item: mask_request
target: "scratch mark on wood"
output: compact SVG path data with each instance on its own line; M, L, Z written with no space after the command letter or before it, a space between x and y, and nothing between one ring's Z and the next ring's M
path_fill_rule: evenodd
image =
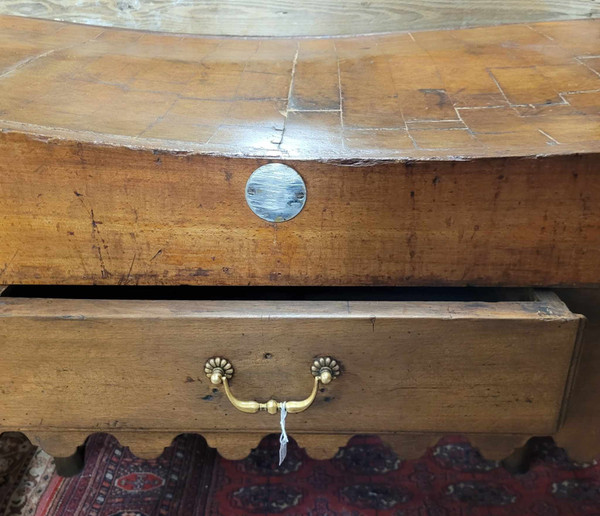
M553 145L559 144L559 142L554 138L550 135L544 131L540 129L538 129L539 132L550 140L549 144L550 143Z
M25 58L26 59L21 60L5 69L0 75L0 80L11 75L20 69L38 60L53 54L61 49L52 49L43 53Z
M287 99L286 104L286 108L284 113L283 126L281 131L280 138L278 142L272 142L277 144L278 148L281 148L287 126L289 109L292 104L292 100L293 88L297 65L299 52L300 48L300 44L298 41L296 44L296 51L293 60Z
M12 263L17 255L18 253L18 249L13 255L11 259L6 263L5 264L4 268L0 268L0 276L2 276Z
M137 253L134 253L128 272L125 278L121 278L121 279L118 284L128 284L134 264L136 259Z
M91 228L92 226L91 236L94 243L91 248L97 251L100 268L101 276L104 280L111 276L111 274L106 267L103 253L103 249L107 251L108 247L100 233L98 225L103 223L100 221L96 221L93 209L87 207L81 194L74 192L76 196L84 208L88 213L91 220Z
M338 50L334 40L333 45L334 51L336 55L337 73L338 86L339 100L340 124L343 131L344 125L343 102L343 94L342 85L340 64L340 60Z
M600 71L597 70L590 66L585 62L587 58L588 59L597 58L597 56L580 56L575 58L575 60L584 66L595 74L600 77Z
M498 81L494 75L491 70L487 69L488 73L492 80L507 103L508 105L512 105L508 98L507 96L501 87Z

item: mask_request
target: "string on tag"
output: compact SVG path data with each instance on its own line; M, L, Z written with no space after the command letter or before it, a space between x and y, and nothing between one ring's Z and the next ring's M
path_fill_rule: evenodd
M280 414L280 419L281 433L279 441L280 441L279 458L279 465L280 467L286 457L287 453L287 445L289 441L288 438L285 427L285 423L287 415L286 401L281 403Z

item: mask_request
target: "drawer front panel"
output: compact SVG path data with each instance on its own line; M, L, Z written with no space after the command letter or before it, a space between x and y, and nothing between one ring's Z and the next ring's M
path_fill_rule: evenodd
M316 355L332 355L342 363L341 377L321 388L313 405L304 412L288 416L289 431L307 432L352 433L410 431L485 432L546 434L557 430L576 354L577 334L582 320L557 301L477 303L449 302L413 302L163 301L36 299L2 298L0 302L0 356L1 427L8 429L61 428L107 431L114 429L144 429L191 431L277 431L279 418L265 413L243 414L232 407L221 385L212 385L204 373L204 361L215 355L228 357L236 371L229 385L239 399L299 400L307 397L312 387L311 362Z

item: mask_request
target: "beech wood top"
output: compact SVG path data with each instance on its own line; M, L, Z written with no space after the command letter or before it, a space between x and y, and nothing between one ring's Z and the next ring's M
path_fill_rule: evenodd
M600 152L600 20L580 20L443 31L340 38L226 38L186 36L94 27L0 15L0 129L44 137L129 147L204 154L299 160L461 160L480 157L549 155Z

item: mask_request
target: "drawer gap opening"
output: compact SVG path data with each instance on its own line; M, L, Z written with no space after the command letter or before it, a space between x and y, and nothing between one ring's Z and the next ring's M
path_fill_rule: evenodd
M517 302L536 301L534 289L518 288L484 288L478 287L448 288L388 287L217 287L191 286L75 286L34 285L12 285L4 289L1 297L26 298L148 300L212 300L235 301L240 300L323 301L414 301Z

